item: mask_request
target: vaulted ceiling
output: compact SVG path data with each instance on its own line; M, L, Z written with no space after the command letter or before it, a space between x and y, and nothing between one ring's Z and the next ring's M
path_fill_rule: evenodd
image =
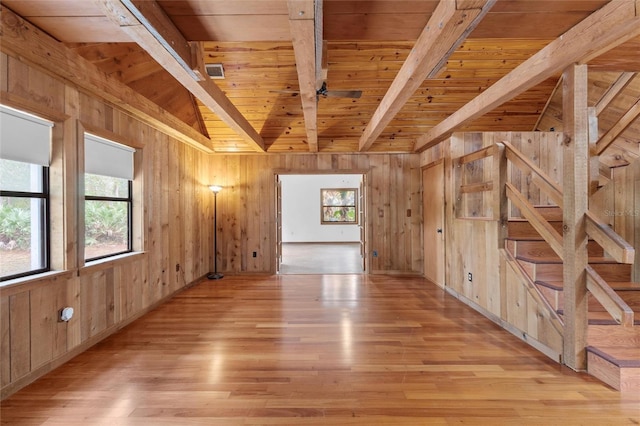
M424 135L559 37L604 6L609 0L442 0L390 1L328 0L232 0L102 0L94 1L58 0L3 0L3 5L40 28L109 75L154 102L208 138L216 152L357 152L362 151L411 152L426 145ZM560 71L556 71L478 116L455 124L455 130L502 131L528 131L550 127L558 101ZM623 71L640 72L640 31L625 42L589 58L592 86L606 90ZM198 66L186 71L164 59L168 52L153 46L160 39L175 47L176 53L201 64L222 63L226 78L198 83ZM356 90L363 92L360 98L324 97L315 93L324 80L329 91ZM428 72L412 69L429 66ZM626 103L637 94L629 92Z

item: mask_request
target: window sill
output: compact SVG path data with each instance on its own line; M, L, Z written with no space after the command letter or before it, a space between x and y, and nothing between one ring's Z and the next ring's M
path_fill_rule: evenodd
M75 276L85 276L106 269L138 260L147 254L144 252L131 252L90 262L78 270L51 271L35 274L0 282L0 295L4 297L30 290L39 286L43 283L70 279Z
M0 287L3 296L29 290L32 285L36 286L45 281L55 281L59 279L70 279L73 275L73 271L49 271L36 274L30 275L1 282Z
M130 252L88 262L78 270L78 276L85 276L102 270L111 268L117 265L124 264L138 260L146 254L145 252Z

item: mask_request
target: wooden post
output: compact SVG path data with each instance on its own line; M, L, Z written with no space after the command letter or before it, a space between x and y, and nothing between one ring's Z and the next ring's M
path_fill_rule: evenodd
M496 143L494 147L495 149L493 157L493 180L494 184L493 191L494 198L493 203L493 219L497 221L498 249L505 249L505 240L507 236L508 214L508 200L506 194L507 168L507 161L504 143Z
M563 116L564 120L563 175L563 242L564 266L563 270L565 333L564 338L563 361L567 366L577 371L586 369L586 344L588 320L586 268L588 262L586 224L585 224L588 205L589 167L589 144L587 94L587 65L572 65L565 70L563 78Z
M597 143L599 139L599 129L597 112L595 107L588 107L588 128L589 150L589 196L593 195L598 190L600 173L599 170L599 156L596 151L597 149Z
M455 218L460 218L466 216L462 213L464 207L463 198L462 200L463 195L461 191L461 187L465 181L464 176L465 168L458 163L457 159L452 163L453 183L453 193L454 195L453 206Z

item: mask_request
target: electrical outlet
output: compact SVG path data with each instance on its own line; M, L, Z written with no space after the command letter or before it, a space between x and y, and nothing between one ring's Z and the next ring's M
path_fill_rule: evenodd
M472 282L472 274L473 273L469 272L467 277L469 282Z
M375 249L372 254L374 258L377 258L378 257L378 253Z
M255 258L257 257L257 252L255 251L252 252L252 257Z

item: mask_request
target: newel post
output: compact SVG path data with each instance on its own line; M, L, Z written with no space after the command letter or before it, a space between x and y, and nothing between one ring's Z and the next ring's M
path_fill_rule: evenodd
M505 240L507 236L508 216L508 201L506 193L507 169L507 162L505 146L503 143L497 143L494 145L493 162L493 181L494 185L493 194L493 217L497 222L498 249L505 248Z
M586 269L588 262L586 225L585 220L588 207L589 177L589 148L587 92L587 65L572 65L565 70L563 77L563 108L564 130L563 155L563 244L564 266L563 270L565 334L564 338L563 361L567 366L577 371L586 369L586 353L588 320Z

